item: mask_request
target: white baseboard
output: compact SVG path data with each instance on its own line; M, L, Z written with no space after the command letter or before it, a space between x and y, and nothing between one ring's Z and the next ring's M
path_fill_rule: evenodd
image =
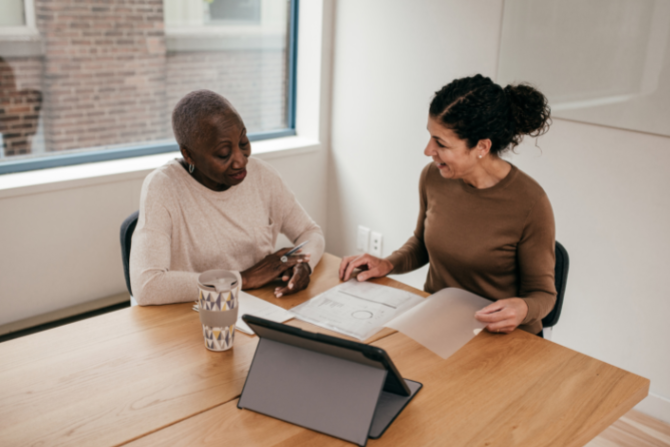
M666 423L670 424L670 399L664 397L654 393L650 392L646 398L635 407L636 410L662 421Z
M128 301L130 297L128 293L122 293L112 296L94 300L48 313L35 316L21 320L5 324L0 326L0 335L4 335L70 317Z

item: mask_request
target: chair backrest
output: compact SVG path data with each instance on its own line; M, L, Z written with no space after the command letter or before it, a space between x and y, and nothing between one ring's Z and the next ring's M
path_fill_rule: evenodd
M556 261L555 268L555 285L557 292L556 302L552 310L542 321L544 327L553 327L558 321L560 316L563 303L569 267L569 257L567 252L563 245L556 241L555 248Z
M129 272L129 264L131 247L132 237L138 220L139 212L138 210L126 218L122 224L120 230L120 238L125 279L128 291L132 295Z

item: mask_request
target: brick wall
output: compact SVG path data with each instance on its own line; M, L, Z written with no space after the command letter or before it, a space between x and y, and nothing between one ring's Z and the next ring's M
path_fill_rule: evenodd
M248 132L252 132L281 129L286 127L286 80L285 63L286 53L280 50L264 51L242 51L231 50L216 52L169 53L167 59L168 74L167 79L168 105L169 114L180 98L189 92L198 89L210 89L223 95L235 106L245 122Z
M37 131L40 111L42 107L42 87L41 82L42 62L40 58L0 58L0 131L4 147L4 156L13 156L29 154L34 146L34 136Z
M45 139L48 150L52 151L164 139L168 133L166 126L165 88L166 76L162 0L35 0L37 23L45 45L44 84L45 108Z

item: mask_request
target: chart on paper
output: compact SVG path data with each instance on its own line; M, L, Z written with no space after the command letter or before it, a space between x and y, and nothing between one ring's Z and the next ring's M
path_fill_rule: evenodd
M291 313L301 320L363 340L372 335L394 318L422 302L423 298L417 295L397 289L372 283L351 280L335 287L292 309Z

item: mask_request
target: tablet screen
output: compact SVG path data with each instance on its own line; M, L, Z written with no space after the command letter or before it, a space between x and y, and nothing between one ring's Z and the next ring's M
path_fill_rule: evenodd
M333 356L380 369L385 369L387 374L383 390L403 396L410 396L410 390L390 358L386 352L380 348L327 335L314 333L283 324L244 314L243 319L259 337L266 338L282 343Z

